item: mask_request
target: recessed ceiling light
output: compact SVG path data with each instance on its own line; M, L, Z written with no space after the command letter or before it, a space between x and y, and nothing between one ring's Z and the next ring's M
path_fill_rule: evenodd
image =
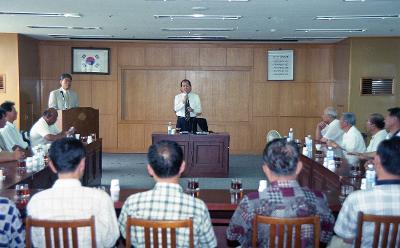
M247 2L250 0L192 0L192 1L207 2Z
M84 30L100 30L103 28L101 27L86 27L68 26L43 26L29 25L26 27L34 29L67 29Z
M169 36L166 38L171 39L184 39L201 40L221 40L230 38L227 36L213 36L195 35L188 35L184 36Z
M165 18L172 19L184 19L211 20L237 20L241 18L242 18L242 16L234 15L212 15L196 14L192 14L190 15L154 15L154 18L159 19Z
M314 39L323 40L328 40L333 39L335 40L340 39L344 39L348 37L284 37L281 39L286 40L291 40L295 39L300 40L316 40Z
M192 7L192 10L197 11L204 11L210 9L207 7L200 6L199 6Z
M358 32L363 32L368 31L365 29L297 29L294 31L299 32L351 32L349 33Z
M92 35L88 34L84 35L76 35L60 34L49 34L47 35L56 38L110 38L115 37L112 35Z
M165 31L234 31L237 29L235 28L163 28L160 30Z
M342 0L345 2L364 2L367 0Z
M74 18L78 18L82 17L82 15L78 13L55 13L37 12L14 12L0 11L0 14L3 15L25 15L30 16L49 17L59 17Z
M400 18L400 15L398 14L394 14L392 15L347 15L329 16L317 16L313 19L320 20L348 20L367 19L385 19L396 18Z

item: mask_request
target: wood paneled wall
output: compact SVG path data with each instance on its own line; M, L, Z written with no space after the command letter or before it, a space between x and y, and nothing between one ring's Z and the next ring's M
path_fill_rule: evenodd
M73 89L78 92L82 106L91 106L100 110L100 133L104 141L104 150L115 152L146 152L151 140L151 132L166 132L167 123L176 119L173 110L173 96L179 93L179 83L184 78L191 80L193 91L200 95L203 107L203 115L207 119L211 130L231 133L231 153L260 153L265 145L265 134L273 128L286 135L290 126L294 128L296 138L302 138L308 134L314 134L314 129L324 108L332 104L334 87L333 64L334 45L251 44L235 43L151 43L139 42L125 43L121 42L99 43L77 42L54 42L42 41L40 45L40 57L42 88L42 109L47 106L48 93L59 86L58 78L61 73L71 71L71 47L111 47L111 74L107 76L73 75ZM271 49L293 49L295 60L295 81L267 81L267 69L266 52Z

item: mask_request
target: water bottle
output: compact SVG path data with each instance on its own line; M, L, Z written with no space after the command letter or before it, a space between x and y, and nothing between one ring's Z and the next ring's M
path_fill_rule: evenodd
M172 134L172 122L169 122L168 125L167 130L167 134Z
M305 145L307 148L308 153L307 156L311 158L312 158L313 144L312 146L313 142L311 136L312 135L307 135L309 136L305 137Z
M290 128L289 130L288 137L288 141L293 141L294 139L294 137L293 128Z
M376 174L374 169L373 164L368 164L366 172L366 189L372 189L375 185L375 180Z
M333 165L333 166L335 165L334 158L334 151L332 147L330 146L329 145L326 155L327 159L328 167Z

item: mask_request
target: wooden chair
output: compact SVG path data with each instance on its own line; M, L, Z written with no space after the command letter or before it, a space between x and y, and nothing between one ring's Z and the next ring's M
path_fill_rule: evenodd
M189 228L189 247L194 248L193 225L192 219L184 220L147 220L128 217L126 227L126 248L131 247L131 227L144 227L145 248L150 248L152 242L154 247L159 247L159 241L158 237L159 231L161 231L162 247L167 247L167 230L170 229L170 247L176 247L176 228ZM150 236L151 227L153 235L153 239L151 243Z
M252 247L257 247L257 234L258 224L265 224L270 225L269 230L269 247L276 247L275 239L278 235L278 243L277 247L283 247L284 243L285 235L284 229L291 230L286 233L286 247L292 247L293 229L295 229L295 247L301 247L301 226L305 224L310 224L314 226L314 247L319 247L320 233L320 216L314 216L298 218L279 218L259 215L255 215L253 222ZM275 231L278 230L278 233Z
M29 215L26 221L26 247L28 248L32 247L31 240L31 228L33 227L44 228L45 236L46 247L53 247L57 248L60 247L60 230L62 230L62 239L63 247L69 247L69 230L71 230L72 236L72 244L74 248L78 246L78 233L77 231L79 227L90 227L91 234L92 248L96 248L95 229L95 220L93 215L90 219L68 220L44 220L32 219ZM52 238L54 243L54 247L52 244Z
M389 247L393 248L400 247L400 240L396 240L399 234L400 216L390 216L363 214L363 212L358 212L358 222L357 233L355 243L355 248L361 247L362 236L363 228L363 223L368 222L374 222L373 245L374 248L378 247L388 247L388 240L390 235L391 239L390 237ZM381 233L381 226L383 223L383 233ZM378 244L381 236L381 245ZM390 227L392 224L392 229L390 233Z

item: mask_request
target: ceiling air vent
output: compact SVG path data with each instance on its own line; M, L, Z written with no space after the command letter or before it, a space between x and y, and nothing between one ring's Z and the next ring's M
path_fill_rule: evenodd
M361 81L361 95L393 95L394 85L394 81L393 79L373 78L362 78Z

